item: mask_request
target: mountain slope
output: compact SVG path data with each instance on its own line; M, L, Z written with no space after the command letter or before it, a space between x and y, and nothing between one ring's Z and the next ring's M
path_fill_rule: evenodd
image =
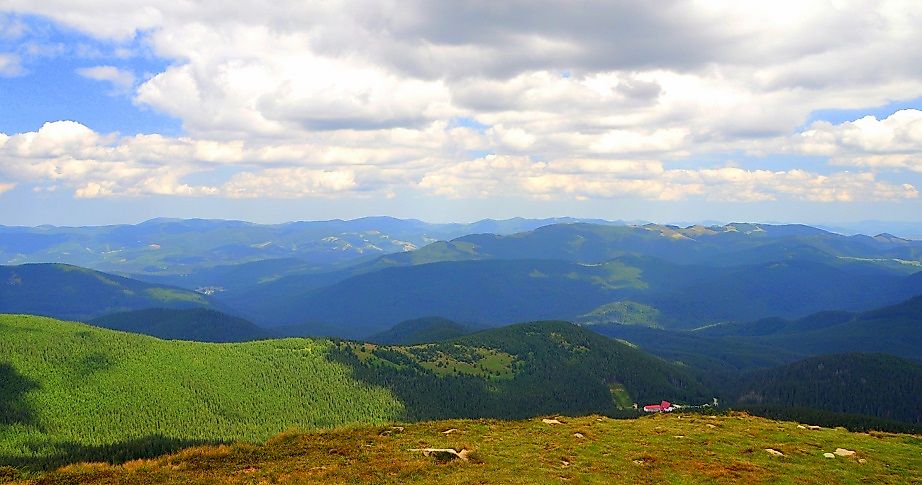
M835 412L861 414L922 425L922 402L912 396L922 396L922 364L882 354L869 354L853 353L820 356L807 359L781 367L757 371L747 375L732 386L731 402L746 405L795 407L818 409Z
M761 343L723 337L707 337L696 332L663 330L634 325L606 324L584 325L589 330L609 337L623 340L635 345L641 350L658 356L668 361L680 363L702 373L711 381L716 383L723 379L734 378L738 372L778 366L796 361L806 356L786 349Z
M388 390L356 380L345 367L326 358L329 342L303 339L272 340L239 344L213 344L163 340L40 317L0 315L0 354L2 358L0 382L18 384L0 387L0 400L8 409L0 419L0 457L53 461L75 449L160 437L181 440L262 440L278 432L295 427L305 429L359 422L373 423L398 419L404 408Z
M270 338L273 334L248 321L210 309L169 309L155 308L110 314L88 321L91 325L110 329L142 334L164 339L204 342L240 342Z
M656 315L656 325L665 328L690 329L719 322L752 320L769 316L798 317L818 311L832 309L861 310L900 301L920 291L918 278L892 272L795 260L738 267L715 267L680 265L648 257L624 256L610 261L592 264L542 259L452 261L386 268L352 276L324 287L317 276L286 278L233 297L219 296L220 301L259 324L269 326L311 323L324 324L323 330L338 336L361 338L380 332L401 321L432 315L486 325L541 319L578 319L594 312L611 313L602 306L628 305Z
M709 336L724 336L737 340L772 346L807 355L850 352L882 352L922 362L922 295L897 304L874 310L853 314L842 312L824 312L793 321L774 319L736 324L718 325L695 332Z
M153 307L186 308L211 306L204 296L194 292L166 286L152 284L69 265L59 264L27 264L18 266L0 266L0 313L27 313L79 320L92 318L114 312Z
M609 300L613 295L632 292L644 284L638 279L638 269L617 261L594 266L562 261L530 260L502 261L479 261L438 263L386 269L353 277L327 287L291 293L282 293L225 302L240 313L263 325L276 325L318 322L339 326L338 336L363 337L380 332L399 322L429 315L438 315L457 321L466 321L493 325L518 321L544 319L579 314Z
M448 341L409 346L380 346L339 341L337 360L354 367L354 375L368 382L383 383L398 396L412 419L438 419L450 417L490 417L517 418L557 412L572 413L612 413L631 408L634 402L658 402L663 399L694 404L709 402L713 395L688 371L618 342L565 322L534 322L487 330Z
M261 440L284 429L325 427L344 424L454 417L524 417L553 412L616 412L618 407L630 407L632 399L698 402L711 396L687 371L614 341L562 322L527 324L475 334L448 343L388 347L344 341L290 339L228 344L169 341L35 316L0 315L0 465L26 463L35 469L74 459L87 459L106 450L164 450L184 443L235 440Z
M809 261L793 260L753 265L706 269L694 283L676 290L659 292L645 301L673 319L667 328L689 328L722 321L747 321L770 316L794 318L825 310L863 310L899 302L922 291L915 278L888 272L852 267L831 265Z

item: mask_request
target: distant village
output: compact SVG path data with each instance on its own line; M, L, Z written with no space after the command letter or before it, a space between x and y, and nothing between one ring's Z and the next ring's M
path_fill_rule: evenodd
M718 407L718 399L714 397L712 403L706 403L702 405L694 406L674 404L664 400L657 404L652 404L643 406L643 411L649 413L669 412L680 409L697 409L714 407ZM635 402L634 409L638 411L638 406Z

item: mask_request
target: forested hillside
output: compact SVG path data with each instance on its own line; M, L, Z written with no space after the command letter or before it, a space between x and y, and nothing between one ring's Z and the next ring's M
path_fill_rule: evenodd
M445 343L388 347L344 341L292 339L226 344L168 341L35 316L0 315L0 354L3 358L0 394L0 464L35 467L73 459L108 459L111 452L123 456L139 456L198 441L259 440L286 429L324 427L352 423L456 417L524 417L553 412L614 413L638 400L699 403L709 401L712 395L686 371L615 341L562 322L526 324L483 332Z
M680 363L702 374L704 378L718 382L742 371L779 366L804 358L804 354L796 353L781 347L740 339L700 335L696 332L663 330L636 325L604 324L595 324L584 327L596 333L629 342L644 351L660 357L668 361Z
M106 453L145 454L192 441L233 440L262 440L285 429L325 427L360 422L393 421L403 416L403 406L388 389L356 380L349 368L328 360L329 341L296 339L276 340L236 344L212 344L163 340L40 317L5 315L0 316L0 398L0 462L36 466L67 459L109 459Z
M510 326L476 333L449 341L411 346L379 346L342 341L336 346L338 360L355 368L354 375L368 382L386 385L402 400L410 419L438 419L450 417L491 417L516 418L556 412L573 413L614 413L620 410L630 410L634 402L658 402L662 400L695 404L710 402L712 395L690 372L618 342L565 322L537 322Z
M889 355L852 353L820 356L811 358L781 367L753 372L745 376L728 388L731 404L783 407L808 408L844 413L860 414L922 425L922 365Z
M860 313L834 312L823 312L796 320L770 319L737 324L719 325L703 329L694 333L706 336L724 337L732 342L744 342L781 348L805 355L813 355L848 352L881 352L922 361L922 295L897 304Z
M18 266L0 266L0 313L28 313L77 320L89 319L115 312L154 307L179 308L208 307L212 305L205 296L194 292L173 287L152 284L69 265L59 264L27 264Z

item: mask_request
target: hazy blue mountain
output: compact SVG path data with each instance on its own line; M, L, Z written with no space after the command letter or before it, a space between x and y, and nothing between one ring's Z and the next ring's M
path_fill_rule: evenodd
M600 324L584 326L588 329L600 334L628 342L642 350L658 356L668 361L681 363L713 376L718 380L742 371L778 366L802 359L806 355L790 351L784 348L757 342L744 341L723 337L707 337L694 332L657 329L635 325Z
M148 335L163 339L205 342L240 342L270 338L275 335L246 320L206 308L182 309L152 308L111 314L96 318L86 322L92 325L105 328Z
M845 234L893 234L900 237L910 239L922 240L922 222L906 221L898 221L866 220L864 221L848 222L829 224L816 224L816 226L830 231Z
M884 271L866 271L863 267L829 266L813 262L791 261L742 267L712 267L679 265L645 257L627 256L604 263L594 264L548 260L497 260L457 261L393 267L352 276L326 286L294 277L267 284L253 291L221 302L262 325L273 326L317 322L325 324L323 335L365 337L385 330L400 321L437 314L449 319L489 325L540 319L580 319L606 305L633 302L656 313L657 327L689 329L725 321L746 321L774 315L797 317L828 309L860 310L897 302L921 291L915 277Z
M293 268L281 268L268 276L279 276L295 270L309 270L319 265L342 263L394 252L412 250L436 241L480 232L513 233L531 230L544 225L581 220L572 218L488 220L467 224L437 224L386 217L368 217L352 220L306 221L267 225L239 221L159 218L133 225L77 227L0 227L0 262L15 264L35 262L60 262L113 272L149 275L179 275L193 273L202 269L271 259L287 261ZM168 280L169 284L220 286L235 286L234 275L205 272L198 278Z
M745 323L720 325L700 330L697 334L708 336L718 336L782 348L792 352L810 355L851 352L881 352L922 361L922 295L894 305L860 313L824 312L793 321L777 319L771 319Z
M621 226L578 223L544 226L528 232L509 235L475 234L433 244L412 252L388 255L370 263L382 267L441 261L487 259L560 259L590 263L606 261L626 254L647 255L679 264L703 264L713 266L747 265L791 259L810 260L827 263L883 265L907 273L922 270L918 257L922 242L890 237L846 236L803 225L732 224L708 227L700 226L682 227L651 224L640 226ZM902 258L916 261L897 261Z
M243 263L223 265L193 269L186 273L174 274L156 274L132 273L127 276L144 281L161 284L166 284L190 289L211 288L214 292L221 293L225 291L245 291L265 283L273 282L293 274L299 275L331 272L330 265L314 264L295 258L278 258L261 260Z
M619 291L628 292L640 285L635 270L616 261L606 265L588 266L566 261L530 260L493 261L450 262L391 268L355 276L326 287L275 295L261 293L259 298L227 301L237 311L262 325L281 325L308 322L322 322L338 326L338 335L351 337L368 336L385 330L399 322L428 315L440 315L453 320L495 325L520 321L546 319L562 315L578 314L602 304Z
M845 301L845 309L857 310L894 302L910 295L902 292L892 299L881 298L875 289L848 299L836 293L822 305L774 300L770 292L759 297L750 311L740 313L738 304L723 314L698 311L696 301L713 286L726 285L733 292L765 292L775 274L811 271L809 264L825 273L818 280L853 274L860 275L861 282L876 285L874 278L886 279L888 274L909 274L922 268L918 252L922 243L890 237L844 236L803 225L732 224L708 227L701 226L681 227L649 224L642 226L576 223L548 224L532 230L509 235L470 234L448 241L438 241L414 250L382 255L372 253L331 264L317 264L294 258L270 259L240 264L192 269L186 273L162 276L137 276L145 280L191 288L207 286L216 287L218 298L232 306L249 309L265 301L289 305L286 299L301 298L306 292L341 282L350 278L384 269L440 262L521 259L561 260L592 264L628 257L649 257L684 268L644 269L644 280L651 280L655 271L659 280L685 282L690 291L665 296L654 302L674 317L671 325L691 325L705 320L738 319L747 320L772 315L792 317L818 310L837 307L838 302ZM513 219L508 221L483 221L468 225L444 225L452 228L508 230L554 221ZM374 225L382 227L400 226L425 227L424 223L383 218L370 218L344 222L361 231ZM709 280L702 291L689 285L695 280ZM769 282L751 273L768 270ZM771 264L790 261L787 267L773 270ZM780 309L777 314L764 305L775 305ZM728 294L724 299L737 300L748 296L732 297ZM814 278L805 278L799 285L809 284ZM815 291L801 293L813 298ZM294 227L314 223L291 223ZM680 312L693 312L682 318Z
M212 305L205 296L188 290L142 282L71 265L57 264L27 264L15 266L0 266L0 313L24 313L49 316L63 319L84 320L115 312L154 307L180 308L207 307Z

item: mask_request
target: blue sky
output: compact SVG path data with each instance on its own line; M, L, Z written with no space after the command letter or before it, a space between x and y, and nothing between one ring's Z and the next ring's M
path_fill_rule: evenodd
M96 224L138 221L157 216L234 218L266 222L384 214L438 221L468 221L483 218L568 216L665 221L732 220L840 223L868 219L922 221L922 74L913 49L922 35L907 27L922 9L898 3L828 5L824 2L781 3L762 11L719 2L707 6L677 1L675 16L644 2L596 5L574 13L562 2L547 1L532 9L432 10L425 3L408 2L401 10L345 2L336 6L281 2L244 17L234 5L140 3L132 7L105 0L76 5L53 0L40 5L11 0L0 12L0 224ZM631 14L636 28L623 33L598 20ZM708 34L718 24L738 26L732 32ZM848 28L850 40L821 34Z

